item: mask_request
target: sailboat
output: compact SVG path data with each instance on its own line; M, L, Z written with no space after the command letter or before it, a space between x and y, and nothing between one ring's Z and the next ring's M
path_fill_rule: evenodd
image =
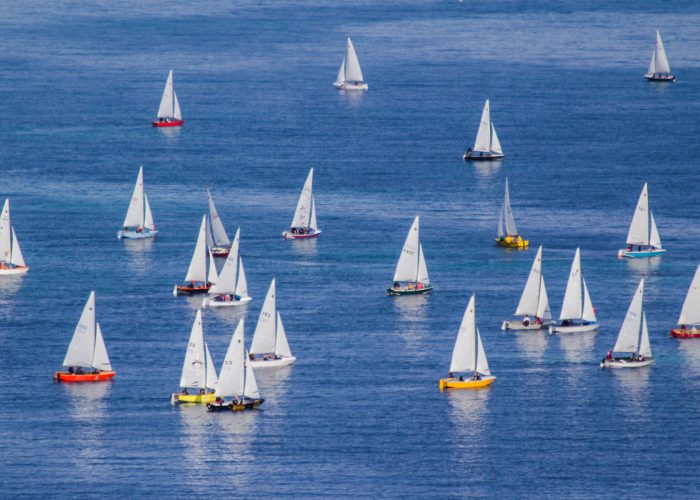
M522 316L522 319L517 319L504 321L502 325L502 330L538 330L544 328L553 323L544 279L541 268L542 262L542 246L540 246L534 261L527 281L515 313L516 316Z
M498 236L495 240L500 247L524 249L529 247L529 240L524 240L518 233L514 219L511 206L509 192L508 180L506 177L505 186L505 192L504 203L499 216L498 232ZM505 224L505 233L504 229Z
M363 76L357 56L354 47L350 38L348 36L347 41L346 55L341 64L334 86L339 89L344 90L359 90L364 91L368 90L368 84L364 82Z
M224 228L209 189L207 189L209 216L209 230L207 233L207 243L212 254L216 257L226 257L229 253L231 247L231 243Z
M504 155L497 135L493 123L490 118L490 100L487 99L483 109L480 124L475 143L473 148L468 148L467 152L462 156L465 161L491 161L504 159Z
M626 242L629 246L618 251L618 257L641 258L654 257L666 252L662 247L660 238L653 214L649 209L648 190L648 185L645 183L639 198L629 230ZM637 246L637 250L634 250L634 246Z
M204 300L203 307L215 307L234 306L246 304L252 300L248 294L246 277L239 251L240 229L238 229L235 236L231 249L224 265L215 282L209 290L209 297Z
M561 311L559 324L549 326L549 333L571 333L588 332L597 330L598 326L596 315L581 268L580 253L580 249L577 247L572 264Z
M306 239L318 237L321 233L317 226L315 202L313 191L313 168L311 168L308 175L300 195L291 226L288 230L283 232L282 235L285 239Z
M120 231L117 232L118 239L136 239L153 238L158 232L155 227L154 221L149 202L144 190L143 173L143 168L141 165L137 178L133 193L123 225Z
M255 330L249 356L250 364L255 368L284 366L292 364L296 359L291 352L279 312L276 308L276 280L273 278L266 296Z
M208 251L206 242L207 224L207 218L204 214L201 224L197 241L185 279L185 283L181 285L176 285L173 290L173 295L205 293L209 291L212 286L217 280L216 269L212 254ZM209 268L207 273L207 263Z
M654 361L651 351L646 316L643 309L644 279L641 279L629 307L614 347L600 363L601 368L636 368L651 365Z
M100 326L96 321L95 300L95 292L92 290L85 305L69 346L63 364L66 370L54 372L54 380L62 382L92 382L111 380L117 374L112 369L103 338Z
M209 350L204 338L201 310L198 310L191 330L184 361L179 385L181 392L171 394L171 404L188 403L206 404L215 401L214 391L217 381L216 370Z
M175 127L182 126L184 123L176 93L173 86L173 73L170 69L166 82L158 111L157 120L152 122L152 126L157 127Z
M424 294L433 290L433 286L431 285L419 235L419 216L416 216L405 241L396 269L393 280L393 287L386 289L389 296Z
M493 383L496 377L491 374L481 338L476 323L476 317L475 294L472 294L464 314L453 352L448 378L440 379L439 384L440 390L447 389L475 389L485 387Z
M0 212L0 276L22 275L28 272L29 268L26 264L23 256L17 236L11 223L10 212L10 205L9 198L5 200L2 212Z
M649 81L674 82L676 78L672 75L661 36L658 29L656 32L656 43L647 72L644 76Z
M265 401L260 395L251 364L245 351L244 329L245 325L242 318L238 324L231 339L218 379L215 385L216 397L215 401L208 403L207 408L211 411L239 411L258 407ZM226 398L232 398L230 402Z
M692 282L688 290L678 321L679 328L670 330L671 337L684 338L700 338L700 266L698 266Z

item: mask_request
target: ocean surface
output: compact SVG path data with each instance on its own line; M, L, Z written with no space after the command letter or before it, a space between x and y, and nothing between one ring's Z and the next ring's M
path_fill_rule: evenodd
M24 278L0 280L0 497L288 496L413 497L697 497L700 493L700 343L669 338L700 256L700 6L697 2L579 1L330 1L92 2L0 2L0 196L11 198L13 224L31 270ZM171 288L184 278L206 203L206 187L211 188L228 233L241 227L241 249L253 301L246 308L204 312L205 335L218 368L238 319L246 317L249 342L270 280L277 277L278 304L297 363L289 369L256 372L265 403L257 412L209 415L204 407L171 407L170 393L177 390L187 340L200 299L173 298ZM575 247L581 247L583 272L601 323L598 335L504 334L499 325L513 314L539 244L544 245L543 269L554 314L558 316ZM113 383L73 386L53 383L89 291L96 290L98 316L116 375ZM439 393L437 383L447 372L456 335L468 298L477 293L477 321L496 382L488 390ZM645 306L656 363L651 368L618 372L601 370L597 363L613 345L634 289L646 277ZM407 230L417 213L434 293L423 297L386 297ZM667 254L651 261L617 260L644 181ZM159 233L156 241L124 242L116 240L140 164ZM313 164L320 239L290 243L279 236L289 225L302 184ZM486 98L507 158L500 165L465 165L460 156L473 142ZM506 251L493 244L507 176L518 229L533 245L527 252ZM332 88L348 35L353 39L370 90L348 95ZM186 122L180 131L150 128L170 68ZM643 79L659 28L677 83L657 85Z

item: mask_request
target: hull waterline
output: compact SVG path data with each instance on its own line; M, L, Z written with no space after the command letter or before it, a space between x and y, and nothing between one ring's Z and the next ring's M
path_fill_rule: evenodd
M283 357L283 358L267 360L259 360L249 361L249 364L254 368L272 368L286 366L293 364L297 359L294 357L288 357L290 358Z
M482 376L478 381L471 378L461 381L457 378L450 378L440 379L439 384L439 388L441 391L447 389L480 389L489 386L495 381L496 377L494 376Z
M74 383L81 382L99 382L111 380L115 377L116 373L115 371L102 371L94 373L88 373L80 374L60 371L54 372L54 380L58 382Z

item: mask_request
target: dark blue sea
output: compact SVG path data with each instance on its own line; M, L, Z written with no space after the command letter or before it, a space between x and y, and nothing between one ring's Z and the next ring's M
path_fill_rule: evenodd
M669 338L700 257L700 4L692 1L355 1L78 2L0 2L0 196L11 198L13 223L31 271L22 278L0 280L0 497L76 498L232 496L251 497L698 497L700 488L700 343ZM204 312L205 334L218 368L238 319L246 317L249 342L271 277L277 277L278 304L297 363L290 369L256 373L265 405L246 414L208 414L205 408L170 406L199 299L173 298L171 288L185 277L210 187L229 234L239 228L252 303L243 309ZM601 323L598 335L557 336L500 332L501 321L513 315L538 245L544 245L543 269L554 314L558 316L575 247L581 246L583 272ZM110 384L72 386L53 383L89 291L96 290L98 318L117 377ZM446 374L463 310L472 292L477 293L477 321L496 382L488 390L439 393L437 380ZM597 363L613 345L634 289L646 277L645 306L656 363L651 368L621 372L602 371ZM417 213L434 293L423 297L388 298L386 294L407 230ZM644 181L667 254L656 260L634 262L617 260ZM124 242L116 240L140 164L159 233L156 241ZM290 243L279 236L289 225L302 184L313 164L320 239ZM486 98L507 159L499 165L465 165L460 156L474 140ZM493 244L507 176L517 225L533 246L527 252L506 251ZM170 68L186 122L181 130L163 131L150 128ZM331 87L351 35L370 91L346 95ZM677 83L657 86L643 79L659 28Z

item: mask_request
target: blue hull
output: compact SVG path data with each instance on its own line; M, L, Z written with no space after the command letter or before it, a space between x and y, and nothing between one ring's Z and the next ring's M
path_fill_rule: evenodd
M648 258L655 257L661 255L666 252L666 249L659 249L655 250L632 251L624 250L620 250L619 255L620 257L633 258Z

